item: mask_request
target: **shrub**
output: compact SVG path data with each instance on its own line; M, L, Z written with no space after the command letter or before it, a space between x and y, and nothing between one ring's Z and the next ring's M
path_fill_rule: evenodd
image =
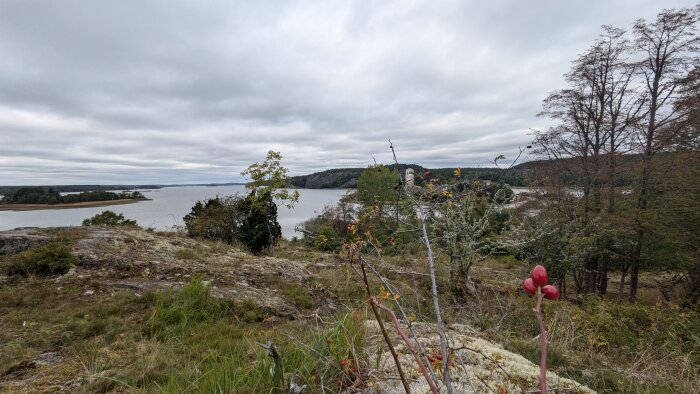
M46 276L60 274L65 274L77 261L76 257L72 254L71 249L68 245L62 243L54 242L48 244L42 245L6 258L3 267L7 275L14 275L27 276L31 275Z
M136 226L137 222L133 220L126 219L123 214L117 214L110 210L106 210L90 218L83 220L82 225L85 226Z
M342 201L334 206L326 206L318 215L303 222L302 227L307 231L303 238L304 243L315 248L326 251L338 250L341 246L342 240L347 237L347 230L352 221L357 220L357 211L355 207Z
M239 230L242 224L241 199L238 197L218 197L196 202L192 208L190 213L183 218L188 236L212 239L228 243L232 243L238 236Z
M324 251L339 251L342 245L341 239L338 235L336 231L331 227L325 226L319 227L318 236L314 239L314 248Z
M245 198L235 196L219 197L197 202L193 207L190 213L185 216L184 220L188 236L213 239L232 244L239 241L248 248L252 253L257 254L276 244L281 236L281 228L277 220L277 207L272 198L270 192L258 197L252 193Z

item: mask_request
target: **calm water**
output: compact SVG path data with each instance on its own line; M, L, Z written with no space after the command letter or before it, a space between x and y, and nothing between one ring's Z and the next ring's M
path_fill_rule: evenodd
M150 200L126 205L117 205L102 207L28 211L0 211L0 231L21 227L81 226L82 220L108 209L123 214L126 218L135 220L144 228L152 227L161 230L169 230L174 226L183 225L182 218L189 212L196 201L212 197L237 194L246 195L243 185L207 187L198 186L184 187L170 187L153 190L140 190ZM292 211L283 206L278 207L278 220L285 238L290 238L295 235L294 227L322 210L324 206L335 204L345 193L345 189L327 189L321 190L303 189L298 203Z

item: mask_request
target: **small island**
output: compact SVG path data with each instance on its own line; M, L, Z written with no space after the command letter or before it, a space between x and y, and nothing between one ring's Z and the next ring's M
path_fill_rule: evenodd
M19 211L49 209L62 209L95 207L128 204L148 200L141 192L135 191L110 192L108 191L86 191L78 193L66 194L62 194L50 187L46 188L45 187L25 187L19 188L4 196L0 200L0 211Z

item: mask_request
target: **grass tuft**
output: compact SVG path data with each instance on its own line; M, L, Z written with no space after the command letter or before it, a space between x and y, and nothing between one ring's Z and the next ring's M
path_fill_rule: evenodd
M71 267L75 265L77 261L76 257L72 254L70 246L64 243L58 242L53 242L44 245L40 245L33 248L5 258L2 263L2 271L9 276L49 276L67 273Z

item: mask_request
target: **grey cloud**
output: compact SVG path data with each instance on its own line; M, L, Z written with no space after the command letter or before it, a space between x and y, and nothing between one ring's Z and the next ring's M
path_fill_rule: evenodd
M631 0L614 2L497 0L493 1L290 1L139 1L99 2L84 0L53 2L10 0L0 3L0 184L49 183L166 183L240 181L239 172L252 162L261 160L268 149L281 150L293 175L334 167L365 166L374 160L391 162L387 139L394 141L400 160L431 166L488 166L499 153L513 158L529 140L529 128L546 126L545 120L534 118L546 93L559 87L571 60L593 42L603 23L628 28L637 17L652 18L662 8L656 0ZM663 7L693 6L693 0L664 1Z

